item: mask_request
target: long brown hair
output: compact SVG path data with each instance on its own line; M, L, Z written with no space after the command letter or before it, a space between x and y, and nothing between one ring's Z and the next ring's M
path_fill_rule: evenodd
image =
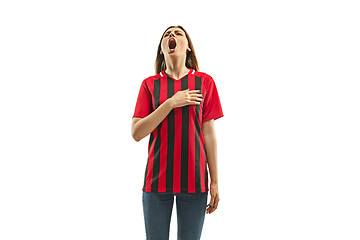
M182 29L185 33L186 37L188 41L189 47L192 51L187 51L186 61L185 62L185 66L188 68L194 69L195 71L199 71L198 63L197 60L194 48L191 40L187 32L182 26L178 25L176 26L171 26L166 29L162 35L160 42L158 46L157 54L155 64L155 74L159 74L162 71L166 69L166 65L164 57L164 54L160 54L161 50L161 42L166 31L171 28L178 28Z

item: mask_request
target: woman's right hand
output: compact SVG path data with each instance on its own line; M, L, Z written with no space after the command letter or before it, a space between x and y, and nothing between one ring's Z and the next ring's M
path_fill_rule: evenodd
M201 91L199 90L190 90L186 89L186 90L176 92L170 99L171 99L173 108L182 107L188 105L192 105L196 104L200 105L203 100L202 97L203 97L202 94L198 93Z

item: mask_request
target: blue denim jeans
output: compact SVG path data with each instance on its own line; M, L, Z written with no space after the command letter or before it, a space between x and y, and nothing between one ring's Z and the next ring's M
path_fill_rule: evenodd
M201 236L206 210L208 192L200 193L163 193L143 192L142 198L146 235L146 240L169 240L169 234L171 217L174 199L176 195L177 221L177 227L178 231L177 236L177 240L199 240Z

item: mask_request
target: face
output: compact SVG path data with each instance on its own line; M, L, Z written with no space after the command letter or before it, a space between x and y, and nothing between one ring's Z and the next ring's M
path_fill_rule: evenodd
M186 55L188 47L188 42L184 31L180 28L170 28L164 33L161 44L161 49L164 55ZM176 44L172 43L168 40L172 38L174 39ZM174 49L170 49L170 47L175 47Z

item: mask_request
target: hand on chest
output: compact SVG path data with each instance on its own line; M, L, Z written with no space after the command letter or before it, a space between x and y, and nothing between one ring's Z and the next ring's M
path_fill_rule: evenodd
M200 90L199 94L203 95L202 99L205 100L206 96L206 89L202 83L201 78L196 76L188 77L186 76L180 80L176 80L169 78L164 77L154 81L154 86L152 94L152 105L153 110L156 109L168 99L169 99L175 94L179 91L187 90ZM205 102L201 100L200 105L198 104L189 103L189 105L183 106L195 110L197 106L200 108L202 108ZM188 99L194 101L196 99Z

